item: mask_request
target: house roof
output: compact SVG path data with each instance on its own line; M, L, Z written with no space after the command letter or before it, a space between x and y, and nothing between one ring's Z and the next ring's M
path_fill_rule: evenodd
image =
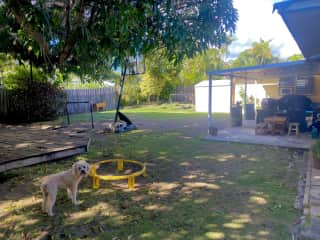
M284 21L288 29L292 35L299 47L302 53L306 59L320 59L320 20L320 0L287 0L289 1L280 2L274 4L274 11L276 10L280 14Z
M222 76L238 78L260 80L258 79L269 80L273 80L278 79L284 77L306 76L315 75L320 75L320 61L314 61L300 60L302 61L288 62L278 63L272 64L260 65L245 67L228 69L209 71L206 73L210 76Z

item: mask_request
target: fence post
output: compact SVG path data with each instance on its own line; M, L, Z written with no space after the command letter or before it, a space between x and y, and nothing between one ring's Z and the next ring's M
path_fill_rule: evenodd
M92 107L93 109L92 105L93 106L91 102L89 102L90 106L91 120L92 130L94 128L93 117L93 112Z

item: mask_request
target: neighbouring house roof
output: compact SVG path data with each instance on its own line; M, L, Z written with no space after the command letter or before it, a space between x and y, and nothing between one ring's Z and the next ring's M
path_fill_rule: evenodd
M306 59L320 59L320 20L320 0L290 0L282 2L276 3L274 5L274 11L276 10L280 14L289 30L299 47L302 53Z
M314 61L300 60L302 61L288 62L278 63L272 64L260 65L245 67L228 69L209 71L206 73L210 76L221 76L237 78L250 79L259 80L257 79L272 80L278 79L280 78L293 76L291 77L301 76L320 75L320 62Z

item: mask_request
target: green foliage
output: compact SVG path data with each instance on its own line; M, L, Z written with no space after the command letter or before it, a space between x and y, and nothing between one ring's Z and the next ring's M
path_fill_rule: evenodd
M29 81L30 81L30 70L29 65L23 66L25 65L18 65L14 67L14 68L7 76L4 80L3 82L6 89L16 89L22 87ZM32 73L32 75L33 81L38 82L46 82L48 78L48 76L36 68L33 68Z
M320 159L320 140L317 140L313 146L312 149L313 155L318 159Z
M147 97L150 102L150 97L154 97L158 101L161 99L168 99L170 94L174 88L178 85L178 73L179 75L181 65L175 64L167 58L166 59L166 54L162 51L156 51L146 57L146 64L147 68L146 73L142 76L142 80L140 84L141 92L142 96Z
M0 85L3 85L3 80L7 77L8 73L9 73L14 70L15 64L14 59L9 54L1 53L0 53Z
M140 84L142 94L145 98L146 96L149 102L150 102L152 96L155 96L159 101L160 94L164 85L165 81L164 83L163 79L156 77L154 77L148 73L146 73L142 78L142 80Z
M173 85L173 81L166 81L160 93L161 100L168 101L170 99L170 95L173 93L177 86L174 83Z
M161 1L148 0L144 1L111 1L107 0L97 1L34 1L4 0L0 6L0 51L11 53L15 58L25 60L31 59L36 66L41 66L48 71L58 68L63 72L70 71L77 71L81 75L100 76L112 65L119 65L126 57L141 54L146 54L155 49L166 49L166 54L169 59L177 62L182 60L185 56L192 57L195 53L204 51L210 46L219 46L227 41L227 33L234 33L237 17L237 12L233 5L232 0L217 1L213 0L193 1L184 2L167 0Z
M124 95L127 103L136 103L147 98L149 102L151 100L157 101L162 100L168 101L170 95L176 88L176 87L181 85L188 86L192 85L206 78L206 72L215 69L221 69L225 67L224 59L227 52L227 45L219 49L213 48L201 54L197 54L191 58L185 58L181 64L175 64L175 62L169 60L163 50L154 51L154 52L146 57L146 68L147 70L145 74L141 76L140 87L133 85L139 83L139 79L134 81L130 80L126 81ZM128 101L131 97L133 101ZM131 94L127 94L129 90ZM126 87L127 84L131 86Z
M94 79L87 75L88 76L79 76L77 73L79 72L73 72L69 73L66 75L64 75L64 79L62 83L61 84L62 87L68 89L90 89L107 87L109 87L105 85L104 81L107 81L111 83L115 83L120 79L120 75L119 74L115 72L109 71L108 74L102 75L99 78L99 80Z
M232 67L237 67L252 66L257 65L257 63L256 59L252 56L252 53L250 49L247 49L240 53L236 59L232 62Z
M301 54L295 54L291 56L288 58L288 61L297 61L305 59L303 58L305 57Z
M105 87L104 85L98 82L85 82L83 83L79 82L77 83L67 82L62 84L63 88L68 89L92 89Z
M140 86L141 79L139 75L127 75L124 87L121 105L123 106L126 105L133 105L138 104L145 100L146 99L142 96ZM120 82L120 77L119 80Z
M58 116L64 110L65 102L65 94L61 88L54 84L48 81L48 77L38 69L34 68L33 71L33 78L31 82L29 70L23 66L17 66L14 71L9 73L7 77L4 81L4 85L7 91L8 113L2 120L11 123L22 123L40 121L51 120Z
M18 87L10 91L8 95L10 104L6 121L13 123L21 123L43 121L51 120L56 118L64 110L65 102L65 95L63 91L59 88L55 86L48 82L29 82L22 87Z
M238 57L233 61L232 66L233 67L239 67L250 66L266 64L272 63L278 61L276 57L274 56L273 56L270 43L271 43L271 40L267 41L260 39L260 41L258 42L254 42L251 47L250 49L247 49L240 53Z
M224 58L227 52L227 44L225 46L219 49L214 48L210 49L203 53L195 55L193 58L186 58L182 63L182 68L179 74L179 78L182 85L187 86L193 85L203 80L207 79L206 71L213 70L222 69L225 67Z

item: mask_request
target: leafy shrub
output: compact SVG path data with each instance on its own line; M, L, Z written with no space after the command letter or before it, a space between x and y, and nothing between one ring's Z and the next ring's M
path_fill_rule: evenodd
M313 156L319 159L320 159L320 140L317 140L316 142L312 147Z
M69 83L64 83L63 86L65 89L94 89L106 87L106 86L98 82L93 82L77 83L75 84L71 82L67 82Z
M145 101L145 97L142 96L141 91L139 84L140 80L140 76L134 75L136 76L128 75L126 77L125 85L124 83L123 95L121 101L121 106L126 106L135 105ZM116 85L119 86L120 86L120 82Z
M12 71L8 74L7 75L4 80L4 87L7 89L11 90L19 88L30 82L30 71L28 66L25 66L21 65L19 66L15 66L13 71ZM48 77L43 73L36 68L33 68L32 74L33 80L31 81L36 82L47 82Z
M174 93L175 88L176 88L173 84L168 81L166 81L164 86L162 90L161 89L160 98L161 100L168 101L170 99L170 95L173 93Z
M18 70L8 76L5 82L5 86L7 87L8 107L8 113L4 120L10 123L23 123L30 122L51 120L57 117L64 109L66 96L62 89L47 81L46 76L38 71L34 71L33 81L30 81L30 72L19 67Z

